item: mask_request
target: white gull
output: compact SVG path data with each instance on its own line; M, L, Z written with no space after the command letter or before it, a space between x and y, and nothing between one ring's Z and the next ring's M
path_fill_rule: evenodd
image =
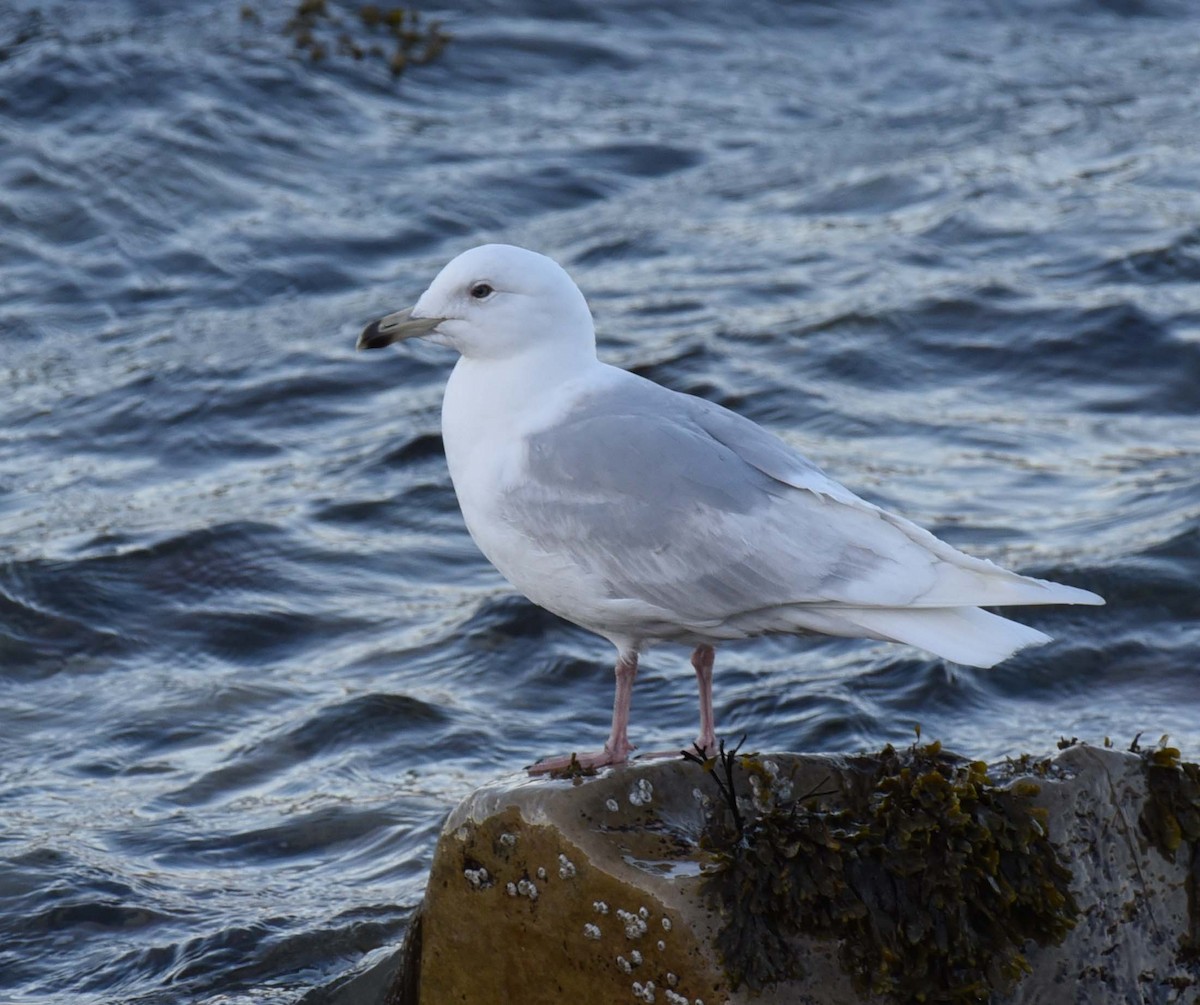
M923 529L856 496L771 433L715 403L668 389L597 359L592 316L581 292L557 262L533 252L501 244L467 250L445 266L414 307L380 318L361 333L358 348L376 348L417 336L460 353L444 393L442 431L450 475L469 532L482 552L531 601L609 640L618 650L612 731L602 751L542 760L532 770L622 763L633 749L626 732L640 649L655 642L691 645L700 694L699 748L711 752L715 744L711 691L714 645L770 633L814 632L908 643L957 663L990 667L1023 647L1050 641L1045 633L982 610L981 606L1104 603L1094 592L1019 575L960 552Z

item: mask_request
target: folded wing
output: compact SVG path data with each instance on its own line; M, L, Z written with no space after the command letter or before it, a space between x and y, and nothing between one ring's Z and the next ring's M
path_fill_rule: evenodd
M761 427L717 405L628 375L619 387L589 395L567 418L528 439L527 477L507 495L504 513L514 528L528 527L531 546L553 552L603 583L613 601L627 610L644 608L647 624L674 623L685 634L716 639L804 629L909 642L958 662L989 666L1021 646L1048 640L1042 633L977 609L981 606L1104 602L1085 590L1018 575L960 552L914 524L862 500Z

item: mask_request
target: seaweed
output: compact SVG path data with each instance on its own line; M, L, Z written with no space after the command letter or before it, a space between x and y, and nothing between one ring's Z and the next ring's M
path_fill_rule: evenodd
M584 778L598 775L598 769L593 766L586 766L579 761L576 752L572 752L568 763L561 768L549 772L549 777L558 780L570 780L578 785Z
M439 58L451 38L437 20L424 21L420 12L412 8L379 6L374 4L360 4L353 13L339 14L338 5L325 0L298 0L282 29L283 34L292 38L295 49L304 54L314 63L321 62L332 54L349 57L356 61L373 58L385 61L392 76L399 77L410 67L428 64ZM247 3L241 6L241 19L247 23L262 24L259 5Z
M1200 961L1200 765L1183 761L1179 750L1168 744L1168 736L1163 736L1154 748L1141 748L1139 733L1130 745L1130 751L1141 757L1146 775L1148 793L1138 821L1141 832L1163 857L1174 864L1179 854L1187 855L1189 864L1187 887L1189 930L1182 938L1179 956L1183 962Z
M718 754L710 755L697 745L693 751L680 751L682 758L696 764L713 777L722 801L728 809L733 831L738 840L744 835L745 821L738 805L734 775L734 766L738 759L738 754L747 737L743 735L740 741L727 752L724 739L720 739ZM708 825L723 828L725 823L724 818L711 816ZM754 763L754 756L741 758L744 766ZM721 838L717 837L715 842L720 843ZM722 771L717 772L718 765ZM710 834L709 841L714 840Z
M711 856L704 882L706 898L722 912L717 944L732 986L754 989L805 975L794 944L797 936L838 939L841 964L860 991L891 996L902 1002L976 1003L1011 988L1030 968L1022 952L1029 939L1040 945L1059 943L1074 925L1080 911L1069 887L1071 875L1046 834L1046 811L1033 803L1040 786L1026 779L1002 788L991 783L985 764L946 753L938 742L897 750L890 745L877 754L852 758L838 785L795 798L771 761L722 749L715 759L688 758L706 767L717 781L723 806L704 837ZM740 798L733 787L735 764L751 779L755 799ZM733 823L748 806L755 808L738 829Z

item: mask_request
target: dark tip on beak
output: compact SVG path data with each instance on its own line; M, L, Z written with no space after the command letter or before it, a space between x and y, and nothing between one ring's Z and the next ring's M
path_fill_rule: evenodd
M357 349L376 349L411 338L420 338L432 332L444 319L439 317L413 317L410 308L388 315L370 323L359 336L356 345Z
M378 319L368 325L359 336L356 345L357 350L383 348L392 343L391 335L380 330L380 320Z

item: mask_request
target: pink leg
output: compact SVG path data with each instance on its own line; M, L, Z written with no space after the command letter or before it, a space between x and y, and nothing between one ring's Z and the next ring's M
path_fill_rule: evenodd
M638 668L638 655L635 651L630 653L620 653L615 668L616 683L612 724L610 736L605 745L605 751L613 755L613 763L620 763L625 761L634 748L628 739L627 732L630 714L632 691Z
M694 744L708 755L715 753L717 749L712 702L712 674L715 658L713 646L704 644L696 647L692 655L692 665L696 673L699 692L700 718L700 733ZM683 752L676 748L639 755L639 760L655 758L676 757Z
M638 655L636 651L619 653L615 669L616 683L611 732L603 750L599 752L559 756L540 761L526 769L532 774L541 774L569 769L573 763L584 769L624 763L634 748L630 743L627 735L633 686L638 668Z
M709 645L703 644L696 647L691 658L692 665L696 673L699 692L700 718L700 732L695 745L709 755L716 751L716 740L712 701L712 674L715 658L714 648Z

